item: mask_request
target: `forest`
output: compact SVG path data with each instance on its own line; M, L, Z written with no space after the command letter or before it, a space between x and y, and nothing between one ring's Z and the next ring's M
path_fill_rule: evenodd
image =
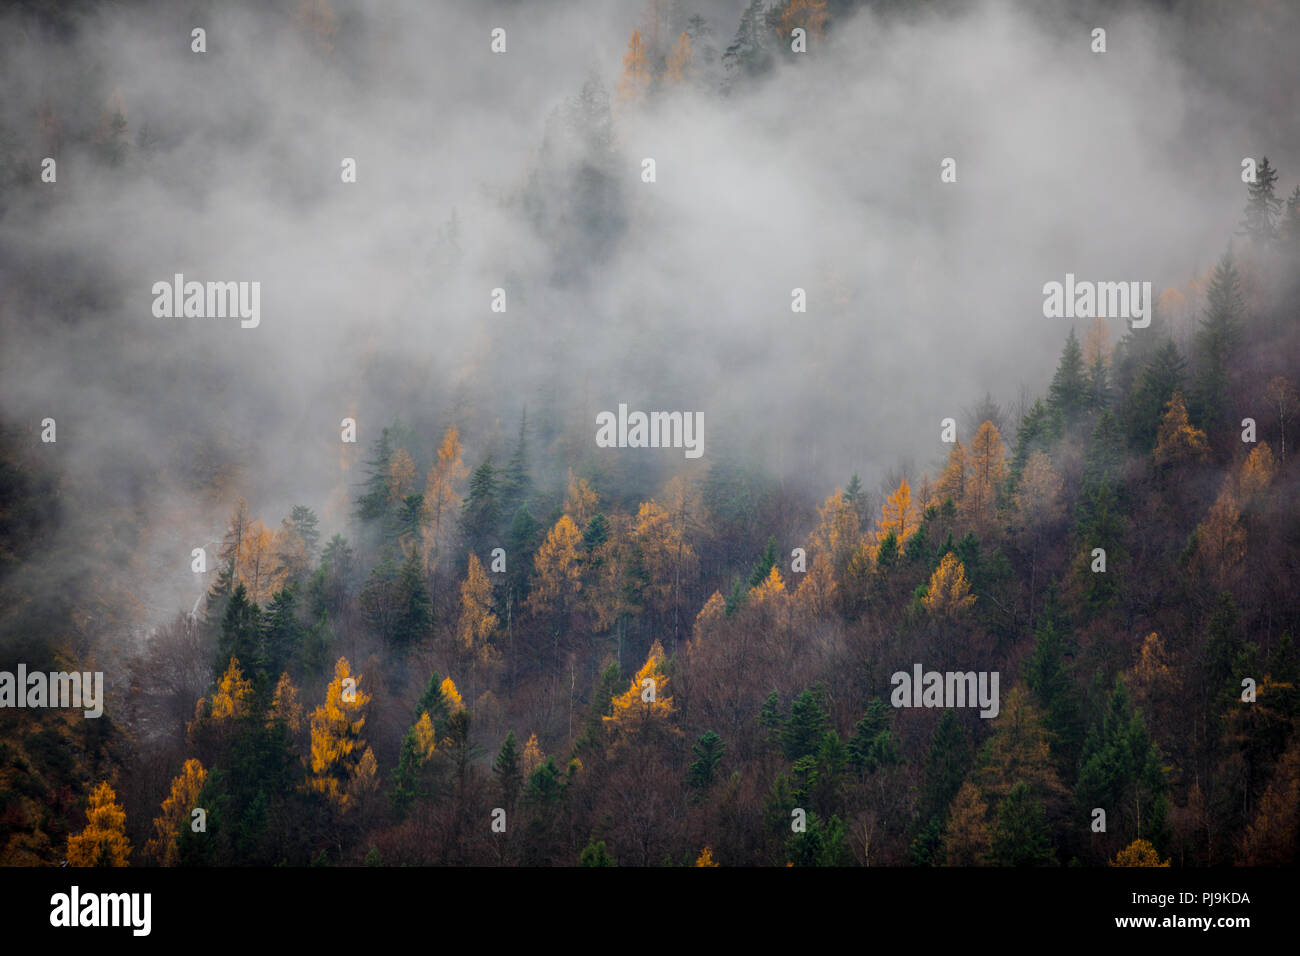
M499 151L478 158L492 189L411 185L410 210L385 219L380 162L415 163L383 139L355 163L357 193L339 177L340 90L357 86L415 130L430 103L379 95L414 75L373 65L399 32L358 2L298 0L209 16L205 83L244 71L228 34L261 23L308 73L276 65L250 102L292 96L295 105L254 118L213 105L177 115L133 101L141 82L97 64L63 85L21 81L0 121L0 328L5 352L0 421L0 670L104 672L104 714L0 707L0 863L10 866L601 866L1189 867L1294 865L1300 852L1300 469L1300 145L1279 137L1272 159L1232 142L1214 203L1152 192L1174 225L1012 268L1017 294L990 277L987 314L931 287L985 273L984 197L945 213L941 196L990 171L972 140L953 147L961 173L947 186L932 142L914 179L880 180L834 199L888 222L889 285L855 272L840 212L826 212L837 252L799 259L808 312L792 311L781 243L744 265L754 284L711 317L724 292L700 292L716 268L673 221L700 197L681 167L720 147L707 122L751 122L765 143L784 103L826 97L867 28L904 45L1015 30L962 4L812 0L611 4L606 76L590 71ZM175 33L176 63L192 54L189 18L156 4L15 4L0 12L15 73L45 48L69 64L90 34L116 43L115 18L148 17ZM1100 280L1157 279L1149 320L1045 317L1041 294L1069 271ZM172 276L262 281L260 324L152 313L150 288ZM697 451L600 440L624 408L680 412ZM895 674L971 674L967 705L898 703ZM1088 50L1093 12L1126 36L1111 4L1015 14ZM475 57L491 58L490 27L504 22L509 52L530 42L519 4L496 2L468 14ZM1139 4L1194 50L1222 9L1208 0L1180 12ZM151 224L182 203L197 224L187 240L131 225L122 196ZM775 153L755 163L837 163L825 103L806 159ZM660 183L645 179L641 146L675 123L694 131L657 152ZM1260 31L1297 29L1297 16L1259 2ZM482 81L493 110L525 112L503 81ZM453 119L447 137L492 137L490 121ZM278 277L322 289L291 305ZM997 255L1040 242L998 230ZM250 159L254 144L276 157L284 182ZM470 97L471 79L449 79L437 97ZM754 222L788 211L776 197ZM1006 363L980 378L981 355ZM226 144L205 163L206 136Z

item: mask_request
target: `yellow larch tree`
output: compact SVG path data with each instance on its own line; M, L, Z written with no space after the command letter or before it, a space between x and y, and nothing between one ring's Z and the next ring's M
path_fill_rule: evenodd
M1276 763L1271 781L1259 801L1255 817L1241 838L1239 863L1252 866L1286 866L1294 864L1297 842L1297 834L1300 830L1300 744L1293 741Z
M554 614L563 617L574 607L581 589L581 570L579 562L579 545L582 537L572 518L564 513L547 535L534 560L536 575L534 586L528 600L536 614Z
M1175 390L1168 403L1158 428L1157 443L1154 452L1154 461L1157 466L1172 465L1203 461L1208 455L1209 449L1205 433L1191 425L1183 396L1180 390Z
M998 430L991 421L985 421L979 428L972 440L968 453L968 466L966 478L964 499L959 505L959 511L977 527L984 528L991 524L997 503L997 496L1004 474L1005 449Z
M545 755L541 749L537 736L534 731L529 737L524 747L521 759L521 766L525 783L532 774L542 763L545 759Z
M950 498L955 506L960 506L965 497L966 474L968 465L965 447L959 442L955 442L949 453L948 459L937 486L936 495L940 503Z
M930 579L927 591L921 602L927 611L938 618L952 619L963 613L976 602L976 597L970 593L970 587L965 575L964 566L953 552L948 552L943 557Z
M286 573L277 553L275 535L262 521L253 518L247 525L240 539L235 566L235 582L245 584L249 600L264 606L282 588L286 580Z
M458 711L466 709L462 697L453 681L451 677L447 676L442 681L440 688L443 698L446 703L448 708L448 712L453 714Z
M667 57L665 75L668 84L675 86L683 84L689 80L692 72L692 51L690 37L686 32L682 32L678 37Z
M1109 343L1110 331L1105 319L1096 316L1084 336L1082 347L1082 355L1085 367L1090 369L1099 363L1104 367L1109 366L1111 360L1112 350Z
M570 515L579 529L584 529L597 512L598 496L585 478L577 478L570 467L568 474L568 481L566 498L563 509L564 513Z
M901 550L907 538L917 530L920 524L920 516L916 505L913 501L910 486L906 478L902 478L898 487L881 506L881 515L876 532L875 541L877 550L889 533L894 534Z
M792 30L798 26L806 30L809 37L824 37L826 21L830 18L826 0L790 0L780 14L780 38L785 45L790 43Z
M129 841L125 834L125 812L117 802L116 793L107 781L102 781L90 795L86 826L79 834L68 837L67 864L76 867L124 867L128 865L131 849Z
M991 853L992 845L988 824L988 806L981 797L979 791L969 780L962 783L953 800L942 840L943 865L965 867L986 865Z
M1012 497L1014 506L1024 526L1032 530L1050 526L1062 517L1061 496L1064 484L1062 477L1054 470L1050 457L1042 451L1034 451L1027 459L1021 478Z
M192 813L207 777L207 772L198 759L188 759L183 766L181 773L173 779L168 797L162 802L160 815L153 821L155 835L146 843L145 854L165 867L177 865L179 848L178 837L182 827L190 822Z
M1197 559L1202 570L1209 574L1219 588L1226 587L1235 576L1246 555L1246 532L1241 523L1241 513L1235 496L1226 487L1220 494L1203 520L1196 528Z
M268 726L275 721L282 721L294 737L301 731L304 713L297 690L290 678L289 673L286 671L281 674L274 691L267 719Z
M436 457L427 474L424 495L421 531L421 553L426 574L435 569L451 538L455 526L456 504L460 499L461 488L470 468L464 463L458 428L453 424L446 429Z
M829 557L819 551L814 557L811 569L806 573L794 593L794 602L796 610L811 620L818 620L831 613L835 606L838 590ZM857 550L849 566L849 577L856 581L857 575L858 555L865 551L865 544Z
M461 587L461 615L458 624L458 639L462 649L475 659L488 663L494 655L490 640L498 625L498 619L492 610L492 585L477 556L471 553L466 578Z
M694 865L696 867L717 867L718 865L713 859L711 847L707 846L703 848Z
M342 657L338 661L323 704L314 711L311 720L311 747L309 788L326 796L336 809L345 810L354 804L356 798L376 782L377 763L362 734L366 718L364 714L371 697L360 689L361 674L352 677L347 659Z
M713 625L725 617L725 600L720 591L715 591L698 613L695 619L693 633L698 636L704 633Z
M1170 861L1166 860L1162 862L1156 849L1149 841L1140 838L1135 840L1117 853L1115 858L1108 864L1113 867L1170 867Z
M622 60L623 70L617 89L618 98L621 102L630 104L639 103L645 99L652 79L645 48L640 31L634 30L629 40L628 46Z
M232 657L226 671L219 681L212 699L211 717L216 720L237 719L249 713L254 700L254 692L251 681L244 677L238 660Z
M760 606L779 599L786 596L785 586L777 567L773 564L764 580L750 590L748 597L751 604Z
M618 738L654 727L669 728L668 722L674 712L674 705L669 690L669 680L665 671L665 656L661 643L656 640L651 647L644 665L636 673L628 690L611 700L611 714L601 718Z
M841 488L837 488L820 506L818 524L811 537L811 549L815 552L822 552L829 558L833 570L839 573L846 567L862 538L861 523L858 513Z
M416 755L421 766L433 756L436 749L436 732L429 714L425 710L413 726L413 731Z
M1248 456L1242 464L1237 475L1237 488L1240 501L1247 503L1265 491L1271 483L1277 470L1277 463L1267 443L1261 442Z

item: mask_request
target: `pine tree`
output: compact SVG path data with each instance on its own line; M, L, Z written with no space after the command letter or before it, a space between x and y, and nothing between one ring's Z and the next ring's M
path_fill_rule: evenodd
M469 493L462 505L461 520L461 530L468 550L477 552L483 549L497 533L500 511L497 486L497 479L490 455L473 472L469 485Z
M1225 254L1216 267L1207 295L1207 307L1196 338L1198 367L1195 409L1198 418L1213 435L1229 418L1229 371L1240 341L1240 329L1245 307L1238 274L1230 252Z
M992 838L991 853L993 860L1000 866L1018 867L1055 865L1056 861L1051 849L1050 832L1042 803L1036 799L1026 783L1018 781L998 806L996 824Z
M499 787L504 808L509 812L513 810L523 783L523 774L520 764L519 753L514 732L510 731L503 742L492 768Z
M786 757L793 762L800 758L814 753L820 745L823 736L830 727L829 718L825 710L825 691L820 685L804 690L792 704L790 716L781 729L780 738Z
M974 752L970 737L953 710L946 709L937 724L925 762L925 783L918 809L919 820L937 819L941 826L947 817L949 807L973 764Z
M1072 427L1090 405L1088 383L1085 372L1082 351L1074 332L1071 327L1056 371L1049 389L1048 409L1060 419L1066 428Z
M714 731L709 730L702 733L693 746L694 759L688 768L687 783L693 789L702 792L708 790L712 783L719 764L726 750L726 746Z
M1139 375L1137 384L1129 399L1125 415L1129 439L1145 450L1154 449L1160 423L1166 408L1173 395L1182 388L1186 364L1173 341L1168 339L1156 351Z
M1278 175L1265 156L1257 166L1255 182L1248 184L1248 200L1239 232L1261 243L1274 240L1277 236L1277 218L1283 202L1274 195Z

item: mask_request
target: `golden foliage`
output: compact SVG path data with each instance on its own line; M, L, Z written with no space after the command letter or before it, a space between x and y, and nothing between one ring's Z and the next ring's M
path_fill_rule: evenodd
M772 565L765 579L750 590L749 599L759 605L785 595L785 587L776 565Z
M429 760L434 754L436 747L436 732L428 712L423 712L413 727L417 756L421 765Z
M1237 486L1239 498L1244 504L1267 489L1276 474L1277 463L1267 443L1261 442L1249 455L1243 463L1237 475Z
M1246 532L1240 522L1240 510L1235 497L1226 487L1220 494L1196 530L1198 562L1204 571L1208 573L1219 587L1224 587L1231 581L1245 557L1246 549Z
M966 450L960 442L955 442L949 453L948 459L937 486L937 497L941 501L951 498L955 506L960 506L965 496L966 473L968 466Z
M978 779L984 796L995 804L1001 802L1018 782L1024 781L1040 800L1065 794L1050 753L1049 734L1038 711L1032 704L1022 687L1016 685L1003 701L995 732L987 745Z
M1170 867L1170 861L1161 862L1158 853L1155 848L1149 841L1140 838L1135 840L1126 847L1119 851L1109 865L1113 867Z
M890 533L894 534L901 550L908 536L916 531L920 523L920 516L916 505L912 499L911 488L905 477L881 507L881 516L876 533L876 549Z
M652 726L665 726L674 711L674 705L669 690L669 680L664 670L665 656L660 642L655 640L644 664L634 677L628 690L611 700L611 714L601 718L617 735L645 729Z
M466 709L461 696L450 676L447 676L442 682L440 689L444 699L446 701L450 713Z
M987 826L988 807L975 786L969 781L963 782L953 800L942 844L944 864L948 866L981 866L987 862L991 851L991 836Z
M454 425L447 428L434 461L427 474L424 495L421 531L421 552L425 573L434 570L445 547L449 543L455 528L456 503L460 500L460 488L470 469L462 460L462 450L458 428Z
M786 44L790 41L792 29L802 26L810 37L824 37L826 21L830 18L826 0L789 0L780 16L780 37Z
M711 847L706 846L701 852L694 865L696 867L716 867L719 865L713 859Z
M297 690L293 684L286 670L279 678L273 696L268 717L268 725L277 720L283 721L291 734L296 736L302 728L303 708L300 703Z
M315 710L311 719L311 747L309 788L326 796L334 806L341 810L347 810L362 792L375 784L377 765L373 754L362 736L365 720L364 711L371 697L360 690L361 675L355 676L356 688L350 699L344 699L344 684L350 677L350 667L345 657L338 660L323 704Z
M471 553L466 578L461 587L461 615L458 625L458 639L464 649L481 657L490 657L492 649L489 639L498 627L498 618L492 611L492 586L477 556Z
M90 795L86 826L81 833L68 837L67 864L76 867L124 867L128 865L131 848L125 833L125 812L116 800L116 794L107 781L102 781Z
M927 611L936 616L951 619L964 612L975 603L976 597L970 593L970 587L965 575L964 567L953 552L948 552L943 557L930 579L927 591L921 602Z
M652 500L640 505L633 529L635 543L648 579L646 589L654 602L665 607L680 593L680 581L684 573L689 574L696 560L695 552L686 539L685 530L686 500L688 496L683 483L674 486L671 482L667 490L679 501L677 507L671 511Z
M998 490L1003 479L1005 450L998 431L991 421L985 421L976 432L969 449L964 498L959 504L959 511L978 526L985 526L991 522L996 506Z
M535 612L540 614L563 613L569 609L581 588L581 582L578 550L581 536L572 518L564 513L549 533L535 556L536 579L529 600Z
M1209 450L1204 432L1194 427L1190 423L1182 392L1176 389L1168 402L1158 429L1157 445L1154 452L1154 461L1157 466L1168 464L1178 465L1187 462L1203 461Z
M1099 360L1104 367L1110 364L1112 350L1109 344L1110 330L1106 320L1100 317L1095 317L1084 337L1082 345L1082 356L1085 367L1092 368Z
M798 610L815 620L828 614L833 610L838 588L828 557L823 553L819 552L814 556L812 568L805 574L794 595L795 605ZM856 551L850 562L849 569L850 575L856 578L861 560L859 556L868 561L865 544Z
M686 32L682 32L675 42L666 59L666 79L670 85L679 85L685 82L691 74L692 62L692 52L690 38Z
M145 853L162 866L177 866L179 848L178 839L181 828L191 820L191 814L206 780L207 772L198 759L187 759L180 774L173 780L168 797L162 802L160 815L153 821L155 836L146 843Z
M521 759L522 772L526 781L531 775L542 763L545 759L545 754L541 751L539 742L535 732L532 732L526 742Z
M834 569L842 569L850 559L861 539L860 520L858 514L841 489L837 488L825 501L819 509L819 522L811 537L811 551L827 554Z
M217 720L236 719L245 715L252 706L254 693L251 681L244 678L238 660L232 657L227 669L218 683L212 702L211 717Z
M568 482L566 498L563 509L564 513L570 515L580 529L585 528L597 511L598 497L586 479L576 478L571 468L568 472Z
M1048 455L1041 451L1035 451L1028 457L1019 483L1013 496L1013 502L1024 523L1032 529L1050 525L1059 520L1062 514L1061 497L1063 479L1055 470Z
M623 71L618 84L617 95L619 100L626 103L636 103L645 99L651 80L651 73L647 62L645 46L639 30L634 30L629 40L627 49L622 59Z
M723 619L725 615L725 600L720 591L715 591L705 604L697 615L694 626L694 634L698 636L714 623Z

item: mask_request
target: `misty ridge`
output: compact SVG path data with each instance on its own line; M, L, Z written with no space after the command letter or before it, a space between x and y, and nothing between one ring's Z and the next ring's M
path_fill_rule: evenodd
M214 696L242 700L229 658L240 649L251 701L299 695L307 712L347 674L364 673L373 766L312 796L354 815L321 845L407 860L410 819L386 820L358 780L401 774L421 741L455 741L459 764L439 783L401 776L390 799L404 814L455 782L455 816L474 804L505 731L539 734L556 773L602 794L628 780L622 739L598 760L591 749L628 679L671 672L684 729L655 738L683 777L700 730L728 741L740 805L758 807L770 782L753 767L809 713L808 742L778 746L792 766L816 754L820 730L853 728L850 767L884 775L899 828L859 816L837 787L806 785L820 820L873 828L890 864L933 846L958 792L921 786L937 714L911 731L877 707L895 670L922 665L992 676L992 715L1022 714L1035 644L1077 622L1078 683L1090 714L1131 712L1115 683L1151 631L1178 642L1157 569L1212 581L1182 619L1200 652L1211 617L1234 635L1256 626L1259 658L1290 668L1294 608L1278 592L1295 516L1281 501L1296 355L1292 204L1277 203L1275 228L1243 232L1243 159L1270 157L1283 201L1300 180L1300 133L1292 121L1300 10L1281 2L1079 3L725 0L197 3L141 2L0 6L0 531L0 668L104 670L103 713L130 731L96 730L106 766L144 767L123 792L136 844L184 756L228 772L237 757L211 722ZM1058 755L1060 781L1037 791L1061 861L1078 849L1060 833L1086 750L1081 729ZM1203 323L1224 295L1245 329L1220 379L1205 372ZM1240 561L1205 544L1229 484L1238 520L1269 525ZM1278 460L1271 499L1245 476L1237 422L1251 414ZM1237 839L1255 818L1290 732L1257 760L1241 813L1221 825ZM1144 583L1096 584L1091 532L1148 573ZM981 456L1009 477L983 500L951 477ZM597 839L577 825L532 862L576 861ZM1060 390L1071 361L1112 375L1091 398ZM561 548L580 555L567 598L539 584ZM244 533L266 535L278 569L248 580ZM1190 783L1142 780L1143 797L1191 807ZM782 682L731 693L718 673L751 667ZM981 786L990 819L1022 798L1011 782ZM257 862L326 854L282 836ZM1146 696L1154 738L1168 744L1170 701ZM1116 832L1172 852L1169 835L1125 823ZM1239 676L1223 650L1204 698ZM789 27L812 15L805 54L790 50ZM672 561L646 558L660 519ZM453 839L438 861L482 862ZM429 532L436 472L445 530ZM724 863L762 855L738 837ZM1075 276L1091 285L1076 312Z
M430 434L469 401L476 413L459 425L473 456L499 449L524 405L588 441L595 411L618 405L706 410L716 440L751 449L782 478L814 492L858 472L874 488L900 459L933 470L938 422L990 394L1007 407L1043 387L1067 326L1040 318L1039 288L1064 272L1151 277L1158 289L1180 283L1217 257L1241 204L1228 176L1268 118L1227 99L1256 88L1206 90L1179 56L1180 25L1162 31L1158 12L1097 9L1123 44L1098 58L1070 37L1092 21L1070 4L1053 13L994 3L898 20L856 10L811 55L721 93L723 65L614 119L619 62L640 5L561 3L545 11L509 4L342 5L329 52L294 24L292 5L216 4L205 15L208 53L190 52L191 14L144 2L67 16L71 39L9 13L5 55L5 169L12 184L56 144L61 148L58 190L7 192L4 408L9 421L64 419L60 458L118 504L145 487L182 513L144 560L146 603L164 617L194 589L162 569L184 541L220 536L224 514L196 509L199 456L240 468L240 489L268 519L305 500L342 531L356 474L339 471L338 419L357 416L364 446L397 417ZM226 323L158 322L150 310L152 281L176 272L262 283L264 320L254 335ZM1229 70L1279 75L1260 55L1255 32L1249 49L1219 37L1208 52ZM720 7L703 44L720 60L740 11ZM503 56L489 53L488 34L498 22L514 35ZM959 183L936 189L941 158L959 158ZM504 316L488 311L489 293L500 286L510 298ZM104 128L119 107L127 127L106 146ZM790 313L790 289L807 289L808 313ZM340 184L342 158L357 159L357 183ZM657 160L657 183L640 182L641 157ZM92 161L106 147L120 153L109 170ZM648 475L665 478L671 459L656 457Z

